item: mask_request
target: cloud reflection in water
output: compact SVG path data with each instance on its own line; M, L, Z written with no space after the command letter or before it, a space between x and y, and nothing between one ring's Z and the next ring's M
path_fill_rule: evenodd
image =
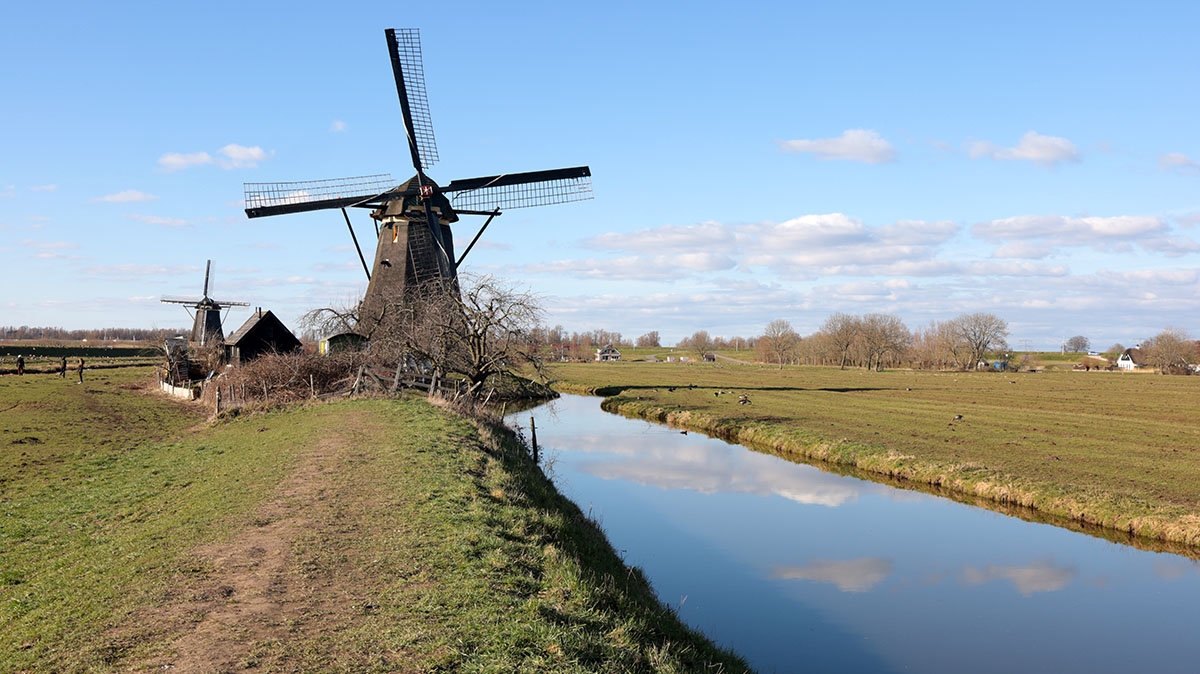
M1022 595L1027 597L1038 592L1051 592L1061 590L1071 583L1079 573L1074 565L1056 566L1051 560L1039 560L1023 566L1011 566L989 565L983 568L965 566L962 571L962 581L968 585L977 585L999 580L1009 580Z
M584 461L579 467L583 472L602 479L618 479L667 490L684 489L705 493L747 493L763 496L776 495L800 503L834 507L857 500L862 491L872 488L870 484L823 472L811 466L790 463L777 457L752 452L716 441L698 442L698 437L684 443L666 439L660 435L622 437L620 447L609 437L602 446L599 437L595 443L585 441L571 448L616 455L611 459Z
M841 592L866 592L885 579L891 572L894 563L890 559L866 557L844 561L813 560L806 566L776 567L770 577L774 579L805 580L835 584Z

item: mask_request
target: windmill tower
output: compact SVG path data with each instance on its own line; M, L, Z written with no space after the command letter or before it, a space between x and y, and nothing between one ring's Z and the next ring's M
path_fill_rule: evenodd
M387 302L403 296L405 289L432 279L455 280L458 268L489 224L502 210L592 199L591 172L587 166L454 180L442 187L429 178L424 171L439 160L426 94L418 29L386 29L385 34L415 176L399 185L387 174L326 180L276 183L246 183L245 188L246 214L251 218L327 209L341 209L369 282L359 313L359 333L369 334ZM377 229L377 245L374 263L369 270L346 208L369 208ZM450 225L458 221L460 215L488 216L462 255L455 259Z
M163 297L160 302L179 304L191 307L194 311L194 322L190 340L202 347L212 344L224 344L221 313L224 308L234 306L248 306L247 302L213 300L208 295L211 267L211 260L207 260L202 297L200 299L172 297Z

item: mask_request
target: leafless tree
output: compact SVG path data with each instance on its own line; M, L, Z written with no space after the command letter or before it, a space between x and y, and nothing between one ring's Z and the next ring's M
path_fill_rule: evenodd
M952 332L965 354L969 356L968 369L976 369L988 351L1007 348L1008 325L1006 321L992 314L986 313L976 313L957 317L950 322Z
M911 342L911 334L900 318L893 314L866 314L860 321L860 331L861 345L864 351L866 369L874 368L881 371L884 357L889 355L898 356L907 350Z
M794 354L801 339L786 319L774 319L766 326L763 336L758 342L759 347L763 354L776 361L782 370L785 360L790 360Z
M828 318L822 326L821 331L826 337L828 346L840 355L840 369L845 369L847 360L861 328L860 321L858 317L842 313L835 313Z
M1109 347L1106 353L1114 353L1119 355L1125 351L1125 347L1120 343L1118 342Z
M1166 329L1143 344L1142 350L1148 362L1164 374L1191 374L1191 365L1197 361L1195 345L1184 330L1172 327Z
M1086 337L1079 334L1068 339L1065 343L1066 350L1072 352L1085 352L1089 350L1090 346L1090 340Z
M636 342L636 346L641 347L660 347L661 345L658 331L651 331L637 338Z
M713 347L713 342L708 332L704 330L697 330L691 337L687 338L687 347L696 352L702 362L706 355L712 351Z

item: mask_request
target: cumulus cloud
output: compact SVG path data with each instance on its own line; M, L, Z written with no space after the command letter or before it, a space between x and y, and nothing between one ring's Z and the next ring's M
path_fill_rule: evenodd
M989 157L1001 160L1021 160L1030 161L1041 166L1054 166L1065 161L1079 161L1080 155L1075 145L1065 138L1042 135L1032 131L1025 133L1014 147L1002 147L987 141L977 141L968 143L968 153L973 158Z
M894 161L896 153L894 147L874 130L862 129L848 129L841 136L833 138L788 140L777 142L781 149L788 152L814 154L820 159L857 161L874 164Z
M330 132L338 133L347 131L347 125L344 121L338 120L334 120L330 126Z
M219 149L215 156L205 151L190 153L167 153L159 157L157 161L161 171L169 173L197 166L215 164L225 169L246 168L254 168L257 163L266 159L272 154L257 146L244 146L231 143Z
M1044 242L1024 241L1013 241L1000 246L992 253L994 258L1042 259L1054 252L1054 247Z
M815 560L804 566L786 566L776 567L771 574L771 578L806 580L834 584L841 592L867 592L884 580L891 573L893 565L892 559L865 557L846 561Z
M251 168L257 166L257 162L267 159L271 155L258 146L248 147L235 144L228 144L218 151L225 159L218 161L223 168Z
M91 199L92 202L126 203L135 202L144 202L158 199L158 196L131 189Z
M672 255L644 256L632 256L608 259L560 260L547 263L537 263L525 265L523 270L528 273L544 273L557 274L587 279L624 280L668 280L681 278L694 271L712 271L730 269L736 265L730 256L718 253L697 252Z
M1200 161L1196 161L1181 153L1167 153L1159 156L1158 161L1159 170L1185 174L1196 175L1200 174Z
M155 225L159 225L171 227L182 227L188 225L188 221L182 219L176 218L135 214L130 214L126 217L148 224Z
M161 170L165 172L173 172L196 166L213 163L213 157L207 152L197 152L195 153L167 153L159 157L157 162Z
M1081 217L1025 215L976 223L972 228L972 234L996 242L1027 239L1044 240L1057 245L1084 245L1122 241L1135 241L1148 235L1164 232L1168 226L1161 218L1150 216Z

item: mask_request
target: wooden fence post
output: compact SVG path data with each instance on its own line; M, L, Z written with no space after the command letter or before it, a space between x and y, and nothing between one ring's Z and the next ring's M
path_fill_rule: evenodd
M534 417L531 415L530 419L531 437L532 450L533 454L533 459L536 465L538 462L538 448L536 436L536 429Z
M218 414L221 410L221 387L217 385L216 389L214 414Z
M315 389L314 378L313 374L310 374L310 397L315 399Z

